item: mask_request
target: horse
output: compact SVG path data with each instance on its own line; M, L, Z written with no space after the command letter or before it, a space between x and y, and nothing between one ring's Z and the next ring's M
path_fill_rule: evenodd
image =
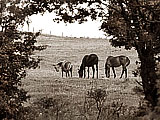
M79 76L79 78L82 78L83 76L83 71L84 73L84 79L86 77L85 72L85 67L88 67L88 79L89 77L89 67L92 67L93 73L93 77L91 78L94 78L95 70L94 65L96 65L97 77L98 79L98 56L95 54L91 54L89 55L85 55L82 60L82 62L80 68L78 72Z
M128 57L124 56L120 55L122 56L115 56L117 57L109 56L107 59L105 65L105 73L107 78L111 77L110 76L110 68L111 66L114 75L114 79L116 76L115 72L114 67L118 67L122 66L122 72L120 77L121 79L125 71L125 76L127 79L127 68L126 68L130 63L130 59Z
M66 72L66 77L70 77L70 73L71 73L71 77L72 77L72 68L73 68L73 65L71 64L71 62L68 61L63 61L56 64L56 65L55 64L53 65L56 71L56 72L59 72L60 67L61 68L62 76L63 77L63 72ZM69 73L69 72L71 72Z

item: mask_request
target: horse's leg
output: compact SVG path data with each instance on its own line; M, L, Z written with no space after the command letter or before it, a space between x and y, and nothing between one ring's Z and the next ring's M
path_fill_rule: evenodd
M72 67L70 70L71 74L71 78L72 76Z
M84 67L84 79L86 77L85 72L86 72Z
M98 78L98 64L96 64L96 68L97 74L97 80Z
M66 78L68 74L68 71L66 71Z
M68 77L70 77L70 74L68 69L67 73L68 71Z
M95 71L94 64L92 67L93 73L93 77L91 78L94 78Z
M89 77L89 66L88 68L88 79Z
M106 77L109 78L110 76L110 67L106 67L105 70L106 68L105 73L106 71Z
M108 73L106 72L108 72L106 67L105 69L105 73L106 77L108 77Z
M120 77L121 79L123 75L125 70L125 67L122 67L122 72Z
M62 71L62 78L63 76L63 69Z
M127 68L125 66L125 78L127 78Z
M112 67L113 75L114 73L114 77L115 79L116 75L114 67Z

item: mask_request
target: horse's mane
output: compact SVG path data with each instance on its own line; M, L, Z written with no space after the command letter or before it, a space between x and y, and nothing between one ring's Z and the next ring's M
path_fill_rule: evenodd
M61 66L63 62L59 62L57 65Z

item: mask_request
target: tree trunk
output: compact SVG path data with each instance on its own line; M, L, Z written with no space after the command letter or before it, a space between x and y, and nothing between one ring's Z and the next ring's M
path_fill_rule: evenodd
M143 48L141 47L140 51L138 51L139 56L141 63L141 72L140 74L142 78L143 87L145 96L145 99L149 101L151 103L152 107L155 107L157 105L158 97L157 93L157 89L156 85L157 85L156 81L157 77L155 69L155 63L154 54L151 49L143 47Z

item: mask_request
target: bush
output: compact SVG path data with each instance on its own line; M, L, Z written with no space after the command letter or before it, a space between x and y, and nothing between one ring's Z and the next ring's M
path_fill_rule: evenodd
M62 96L54 96L53 98L49 97L44 97L40 99L35 102L30 106L25 109L27 114L26 117L29 120L29 119L34 120L81 120L137 120L136 113L135 115L136 109L136 107L129 107L125 105L122 103L117 102L113 102L110 104L107 103L107 95L105 90L101 89L92 89L88 91L84 100L80 103L76 103L70 99L66 97ZM30 110L31 112L28 111Z

